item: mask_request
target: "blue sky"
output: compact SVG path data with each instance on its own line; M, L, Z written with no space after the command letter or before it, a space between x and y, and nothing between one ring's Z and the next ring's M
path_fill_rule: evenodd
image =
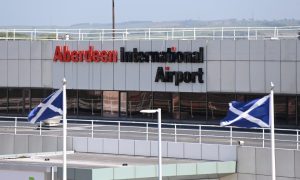
M185 20L214 20L235 18L238 19L247 19L252 18L260 20L271 20L289 18L300 19L300 0L115 0L116 12L116 22L137 21L162 21ZM1 18L0 25L70 25L80 23L111 23L111 0L34 0L3 0L1 3L1 9L0 14Z

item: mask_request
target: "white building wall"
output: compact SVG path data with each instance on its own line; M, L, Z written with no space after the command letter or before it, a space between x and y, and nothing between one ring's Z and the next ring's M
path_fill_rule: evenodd
M49 88L59 88L63 77L67 78L69 89L117 90L136 91L199 92L225 92L258 93L268 93L270 86L270 81L275 82L275 93L295 94L300 92L300 44L299 40L197 40L193 41L175 40L142 40L138 41L102 41L0 41L0 87L26 87ZM72 63L53 62L53 56L57 45L68 45L70 50L87 50L90 44L97 50L116 50L119 52L120 47L125 47L129 51L136 47L141 51L165 51L170 47L175 47L181 51L197 51L200 47L204 47L205 63L124 63L120 62L114 63L90 63L84 62L76 63ZM195 71L199 68L203 68L204 74L204 84L194 83L182 83L177 87L174 83L154 82L157 67L168 67L173 71Z

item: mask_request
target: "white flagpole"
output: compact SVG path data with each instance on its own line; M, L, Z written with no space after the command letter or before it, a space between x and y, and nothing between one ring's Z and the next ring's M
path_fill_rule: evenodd
M66 153L67 149L67 125L66 112L67 114L66 109L66 80L64 77L63 82L63 180L67 180L67 157Z
M273 82L271 82L271 86L270 99L270 112L269 116L271 123L270 121L271 129L271 153L272 169L272 180L276 180L276 174L275 157L275 141L274 122L274 91L273 93L274 86Z

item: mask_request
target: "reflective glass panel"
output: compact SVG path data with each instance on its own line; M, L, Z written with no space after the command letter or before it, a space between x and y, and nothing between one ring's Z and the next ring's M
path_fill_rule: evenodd
M120 116L123 117L127 117L127 92L120 92Z
M75 116L77 115L78 107L78 91L76 90L67 90L67 115L72 115L70 116L75 115Z
M274 105L275 119L275 123L279 125L295 125L296 123L296 97L292 96L284 96L280 95L276 96L275 94L274 101Z
M43 100L44 99L48 97L48 96L52 94L53 90L49 89L31 89L31 109L32 109L39 105Z
M180 118L179 93L158 92L157 92L154 92L153 95L153 109L161 108L162 112L162 118L165 119L178 119Z
M7 106L8 108L8 99L7 92L7 88L1 88L0 91L0 113L7 113L8 111Z
M196 120L205 120L206 118L206 109L207 107L206 94L194 93L181 93L180 96L180 105L181 119Z
M300 126L300 96L297 96L297 125Z
M78 93L78 114L81 115L101 115L102 111L102 91L96 91L90 90L92 91L86 90L79 90Z
M8 102L9 100L8 109L9 113L12 114L16 114L20 115L25 113L27 112L28 114L29 110L30 103L29 98L29 91L28 89L10 88L8 91L8 95L9 97Z
M106 117L118 117L119 115L119 91L103 91L103 116Z
M207 98L208 117L209 120L215 120L213 119L219 120L225 117L227 113L228 107L229 109L228 103L234 100L235 100L235 94L229 94L213 93L209 93L207 96L208 100Z
M150 114L140 113L140 110L147 109L152 109L152 92L128 92L128 117L137 117L148 118L152 118L152 115Z

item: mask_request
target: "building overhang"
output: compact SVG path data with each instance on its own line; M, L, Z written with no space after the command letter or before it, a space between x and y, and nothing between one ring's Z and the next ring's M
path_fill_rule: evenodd
M236 173L236 161L227 161L223 162L207 162L185 163L169 164L163 165L162 170L163 178L178 179L182 180L187 179L207 179L224 177L225 176ZM143 166L138 166L122 167L110 168L92 169L92 179L110 180L135 179L157 179L157 174L158 167L155 165L147 165Z

